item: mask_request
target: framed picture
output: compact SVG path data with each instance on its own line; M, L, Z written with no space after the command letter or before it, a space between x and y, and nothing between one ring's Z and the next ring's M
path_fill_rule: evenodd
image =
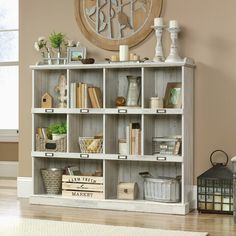
M80 59L85 59L86 57L86 48L84 47L85 48L75 47L69 47L67 52L68 56L68 62L69 64L73 63L77 63L80 62Z
M182 83L178 82L170 82L168 83L167 83L165 95L164 102L165 100L165 107L168 108L181 108L182 106Z

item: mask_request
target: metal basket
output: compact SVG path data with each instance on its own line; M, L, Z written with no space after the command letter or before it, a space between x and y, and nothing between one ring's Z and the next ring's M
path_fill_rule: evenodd
M62 185L62 176L64 171L63 169L53 168L50 168L46 169L41 169L41 172L45 188L47 194L59 194L61 193Z
M153 155L157 154L170 155L177 155L181 153L181 136L167 136L165 137L152 137L152 153Z
M180 181L175 178L165 177L161 177L155 178L151 176L148 172L143 172L139 174L144 178L144 199L153 201L164 202L180 202Z
M103 139L99 138L96 139L92 137L79 137L79 144L81 151L81 153L102 153L103 151Z

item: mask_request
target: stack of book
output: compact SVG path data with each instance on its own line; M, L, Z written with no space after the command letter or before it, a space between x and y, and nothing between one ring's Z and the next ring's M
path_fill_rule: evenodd
M141 155L141 133L140 124L138 123L130 123L126 128L126 134L127 150L127 154L132 155Z
M71 83L71 87L70 92L71 93L70 102L71 108L90 108L88 107L97 108L102 108L102 95L101 90L99 87L91 86L85 83L80 82L78 83Z

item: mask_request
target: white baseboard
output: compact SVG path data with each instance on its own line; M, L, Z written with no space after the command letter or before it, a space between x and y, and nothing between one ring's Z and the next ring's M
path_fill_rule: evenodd
M193 188L193 209L197 209L197 185L194 185Z
M17 196L21 198L28 198L32 195L33 191L33 188L32 177L18 177L17 180Z
M16 161L0 161L0 177L15 177L16 179L18 172L18 162Z

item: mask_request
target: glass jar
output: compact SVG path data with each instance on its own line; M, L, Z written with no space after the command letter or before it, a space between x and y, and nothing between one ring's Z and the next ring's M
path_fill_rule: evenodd
M127 76L128 82L128 87L127 100L126 105L129 106L138 106L139 99L141 86L140 85L141 77L139 76Z

